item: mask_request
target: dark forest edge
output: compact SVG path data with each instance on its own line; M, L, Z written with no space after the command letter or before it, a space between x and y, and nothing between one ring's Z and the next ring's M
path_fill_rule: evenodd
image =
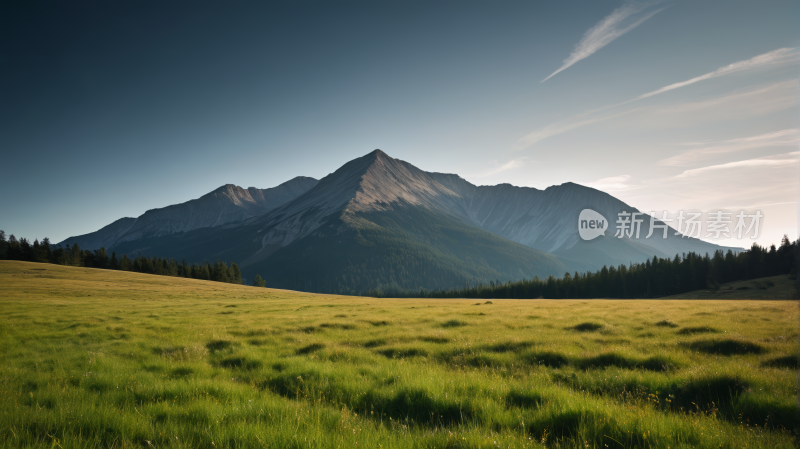
M7 240L4 232L0 229L0 259L47 263L69 266L106 269L215 281L236 284L243 284L240 267L235 262L228 266L226 262L217 261L213 264L209 263L189 265L184 259L181 264L172 259L153 258L142 256L132 260L123 254L118 260L114 251L109 257L104 247L93 251L81 249L78 244L68 245L64 248L58 245L51 245L48 238L43 239L41 243L36 239L32 244L25 238L17 239L12 233Z
M412 297L423 298L440 298L579 299L602 298L639 299L663 297L703 289L718 289L720 284L771 276L786 275L791 279L796 279L796 255L799 243L784 236L779 247L772 245L767 249L754 243L749 250L735 254L729 249L726 254L721 250L702 256L692 252L676 256L672 259L654 257L643 263L605 267L593 273L566 273L560 279L550 275L545 281L537 278L502 283L498 280L485 284L436 291L400 289L395 285L387 285L361 292L357 296L392 298ZM80 249L77 244L65 248L51 245L48 238L31 243L25 238L17 239L12 233L7 240L4 232L0 229L0 259L27 261L93 268L109 269L240 284L244 284L239 266L234 262L229 266L223 262L190 265L184 260L180 264L174 260L141 256L132 260L123 254L118 261L114 251L109 257L104 248L92 251ZM252 285L265 288L265 281L257 274Z

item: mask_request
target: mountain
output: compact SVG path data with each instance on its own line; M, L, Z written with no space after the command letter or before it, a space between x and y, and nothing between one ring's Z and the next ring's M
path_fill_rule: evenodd
M644 219L639 239L614 238L614 226L619 211L638 212L635 208L603 192L569 182L542 190L508 185L476 186L453 174L429 173L378 150L349 162L284 203L264 213L258 213L255 200L237 208L239 219L188 221L184 212L174 226L166 207L158 210L161 221L141 218L132 224L126 221L108 226L107 234L119 235L110 246L119 254L168 257L196 262L221 260L238 262L246 279L260 273L271 287L342 293L362 292L372 289L439 289L470 284L562 275L567 271L594 271L605 265L637 263L656 256L662 258L685 252L712 253L721 247L692 238L682 238L671 231L667 239L659 238L660 232L648 239L649 218ZM605 235L588 242L578 238L578 216L585 207L601 213L611 225ZM233 187L223 192L240 192Z
M614 226L610 226L605 236L592 241L582 241L577 233L578 217L582 209L589 208L598 212L615 225L618 212L637 212L641 211L602 191L572 183L549 187L544 190L503 184L495 186L476 186L454 174L430 173L431 177L460 196L462 201L459 207L465 211L466 217L472 224L521 244L556 254L572 270L582 271L599 269L603 266L642 262L654 256L670 258L677 254L692 252L713 254L716 249L728 249L693 238L676 236L673 228L664 240L661 229L656 229L652 237L646 238L650 229L650 218L645 215L638 238L627 238L619 239L614 237ZM655 225L664 225L660 220L656 220Z
M564 275L566 268L554 255L516 243L470 224L463 219L464 211L459 209L459 196L411 164L390 157L380 150L345 164L298 198L262 216L235 223L164 238L156 237L123 244L115 248L119 253L142 254L162 251L159 255L197 260L203 258L239 261L246 278L259 272L271 286L319 291L354 292L376 288L435 289L491 281Z
M145 237L164 236L223 224L262 215L296 198L317 184L317 179L305 177L297 177L274 188L262 189L251 187L246 189L230 184L225 185L197 199L162 208L149 210L137 218L125 217L95 232L67 239L59 244L63 245L77 243L83 249L111 248L124 242L140 240Z

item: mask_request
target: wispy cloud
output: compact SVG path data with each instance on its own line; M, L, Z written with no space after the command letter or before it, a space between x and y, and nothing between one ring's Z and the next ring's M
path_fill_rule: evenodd
M563 66L541 81L542 83L581 60L586 58L619 37L632 30L665 8L639 15L654 3L645 3L629 2L615 10L587 31L568 58L563 61Z
M512 150L518 150L526 148L544 139L584 126L611 119L634 112L636 108L616 113L609 113L610 110L692 84L702 80L714 78L745 70L761 67L800 61L800 53L796 52L794 48L783 48L757 56L753 58L728 65L707 74L682 82L673 84L623 102L599 108L547 126L531 133L517 140L512 146ZM787 101L794 103L794 97L787 100L778 101L778 106L783 107ZM691 104L697 107L704 107L709 106L701 102ZM778 83L772 87L785 85L783 83ZM717 101L725 101L724 97ZM791 82L796 86L796 81ZM749 92L745 95L753 94Z
M662 160L658 162L659 165L668 166L681 166L708 159L716 155L721 154L765 147L780 146L797 146L800 142L800 129L786 129L784 130L743 138L732 139L719 142L703 143L705 144L693 143L688 145L710 145L679 154Z
M531 146L540 141L552 136L558 135L564 133L573 129L619 117L633 112L633 109L615 114L603 115L596 115L592 117L593 114L584 114L559 122L547 126L539 130L533 132L521 138L513 145L512 150L518 150L523 149ZM585 119L581 120L582 117L590 117Z
M779 155L745 160L687 170L674 177L677 178L684 178L695 177L713 172L741 168L772 166L787 166L799 163L798 156L800 152L792 152Z
M583 185L597 189L606 192L617 192L631 189L632 187L629 183L631 176L629 175L621 175L618 176L603 178L593 182L583 183Z
M477 178L482 178L494 175L503 172L514 169L519 168L525 165L527 157L523 157L521 158L515 159L488 171L484 173L471 176Z
M791 48L781 48L746 60L740 61L730 64L708 73L688 80L672 84L639 96L636 100L647 98L701 81L718 77L741 71L770 65L796 61L800 59L800 55Z

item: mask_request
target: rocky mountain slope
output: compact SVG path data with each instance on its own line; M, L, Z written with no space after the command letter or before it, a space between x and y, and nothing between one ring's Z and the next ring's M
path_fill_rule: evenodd
M262 215L296 198L317 184L317 179L305 177L297 177L274 188L262 189L251 187L246 189L230 184L221 187L197 199L162 208L149 210L137 218L123 218L95 232L75 237L71 237L60 243L62 245L77 243L83 249L109 248L125 242L136 241L146 237L154 237L165 236L197 229L217 226L223 224Z
M579 270L596 270L604 265L644 261L652 256L672 257L676 254L692 252L703 254L707 252L711 254L721 247L693 238L676 236L674 229L669 230L666 240L658 227L650 238L646 238L650 229L650 216L643 216L639 237L618 239L614 237L618 212L642 212L637 209L602 191L572 183L567 183L542 190L505 184L493 186L476 186L454 174L428 173L431 177L457 194L460 198L459 210L463 210L468 221L477 226L521 244L559 255L567 265ZM602 214L610 223L606 236L596 241L582 241L578 234L578 216L584 208L589 208ZM656 220L655 225L664 225L660 220Z

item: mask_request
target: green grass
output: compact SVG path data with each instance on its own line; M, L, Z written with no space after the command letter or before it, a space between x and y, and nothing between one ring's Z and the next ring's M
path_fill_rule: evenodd
M378 299L309 294L132 273L2 261L0 269L0 447L170 447L174 448L323 447L369 448L432 447L692 448L795 447L798 303L791 301L613 301L492 300L492 305L475 307L475 300Z

